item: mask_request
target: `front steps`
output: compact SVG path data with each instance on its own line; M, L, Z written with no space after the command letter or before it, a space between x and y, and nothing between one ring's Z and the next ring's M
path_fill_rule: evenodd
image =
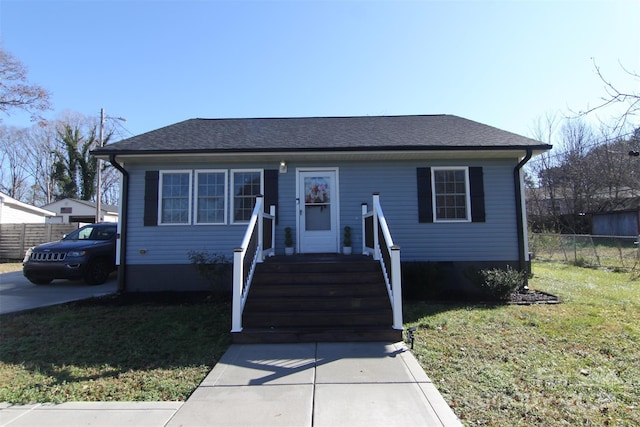
M379 263L366 256L343 256L330 254L310 256L274 257L257 266L243 315L243 331L231 334L235 343L339 342L362 341L381 341L396 342L402 340L402 331L392 329L392 310Z

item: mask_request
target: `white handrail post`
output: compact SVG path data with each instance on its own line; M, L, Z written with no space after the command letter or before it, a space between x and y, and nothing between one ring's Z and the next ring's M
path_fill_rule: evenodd
M362 228L362 254L367 254L366 247L366 230L365 217L368 212L368 207L367 203L362 203L361 206Z
M258 233L257 253L258 255L256 261L260 263L264 261L263 250L263 239L264 241L263 230L264 226L263 221L264 221L263 214L264 216L263 200L264 200L262 195L256 196L256 207L260 206L259 207L258 215L257 219L258 221L258 225L257 229Z
M272 217L271 234L272 234L271 239L271 247L270 256L276 255L275 254L275 243L276 229L275 231L276 225L276 206L274 205L270 205L270 216Z
M380 205L379 202L379 193L373 193L373 208L372 206L373 214L373 228L374 250L374 260L380 260L381 256L379 245L378 228L379 227L378 222L378 210Z
M243 248L235 248L234 251L233 274L233 289L232 312L232 328L231 332L242 332L242 300L244 275L243 260Z
M391 247L391 279L393 299L393 328L399 330L403 330L402 297L401 272L400 251L400 247L396 245Z

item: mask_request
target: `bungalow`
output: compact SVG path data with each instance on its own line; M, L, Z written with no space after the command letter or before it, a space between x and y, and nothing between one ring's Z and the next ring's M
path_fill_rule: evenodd
M432 262L445 268L450 286L456 286L466 269L511 265L524 270L528 259L522 168L531 157L552 148L547 144L453 115L234 119L190 119L100 148L92 154L113 164L123 175L121 218L120 289L130 291L203 290L207 286L195 272L189 258L190 251L206 251L233 259L247 234L256 203L263 203L267 218L273 218L272 237L258 243L271 255L285 254L285 228L290 229L297 254L340 253L345 225L350 227L353 253L386 256L372 247L385 235L392 238L394 248L401 248L401 262ZM375 211L375 219L386 226L384 233L368 232Z

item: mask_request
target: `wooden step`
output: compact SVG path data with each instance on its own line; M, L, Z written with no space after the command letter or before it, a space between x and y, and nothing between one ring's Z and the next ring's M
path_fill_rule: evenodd
M402 332L391 328L393 319L391 306L379 263L366 256L345 257L333 255L322 256L274 257L257 266L243 314L243 328L241 332L232 334L233 342L239 343L278 342L343 341L398 341L402 339Z
M267 284L261 283L253 283L250 290L249 298L272 297L285 297L289 296L300 297L356 297L376 297L387 296L386 287L369 283L351 284L346 284L342 283L334 284L319 283L313 284L277 283L271 283Z
M265 267L258 266L254 275L254 284L266 284L275 283L298 284L333 283L351 284L362 283L370 283L373 281L379 281L383 279L381 271L332 271L328 268L321 271L310 271L306 270L298 271L274 271Z
M389 300L387 295L383 294L379 296L365 296L358 294L354 295L342 296L329 295L311 296L297 295L299 296L273 296L257 297L254 293L248 300L244 309L249 312L266 312L283 310L290 311L306 311L311 309L320 310L372 309L389 309Z
M401 330L395 330L391 328L350 328L343 327L339 328L306 328L302 329L298 328L246 328L241 332L232 334L233 343L244 344L269 343L323 342L399 342L403 339Z
M393 324L392 314L390 309L384 310L330 310L296 311L246 312L243 318L243 325L247 327L267 328L274 327L312 327L363 326L384 326Z

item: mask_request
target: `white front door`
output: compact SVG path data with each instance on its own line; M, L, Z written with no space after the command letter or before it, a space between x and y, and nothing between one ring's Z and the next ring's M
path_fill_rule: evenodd
M300 253L334 253L339 251L338 246L339 242L338 229L338 214L339 210L337 188L337 169L327 169L323 170L298 170L298 209L299 213L298 224L298 244Z

